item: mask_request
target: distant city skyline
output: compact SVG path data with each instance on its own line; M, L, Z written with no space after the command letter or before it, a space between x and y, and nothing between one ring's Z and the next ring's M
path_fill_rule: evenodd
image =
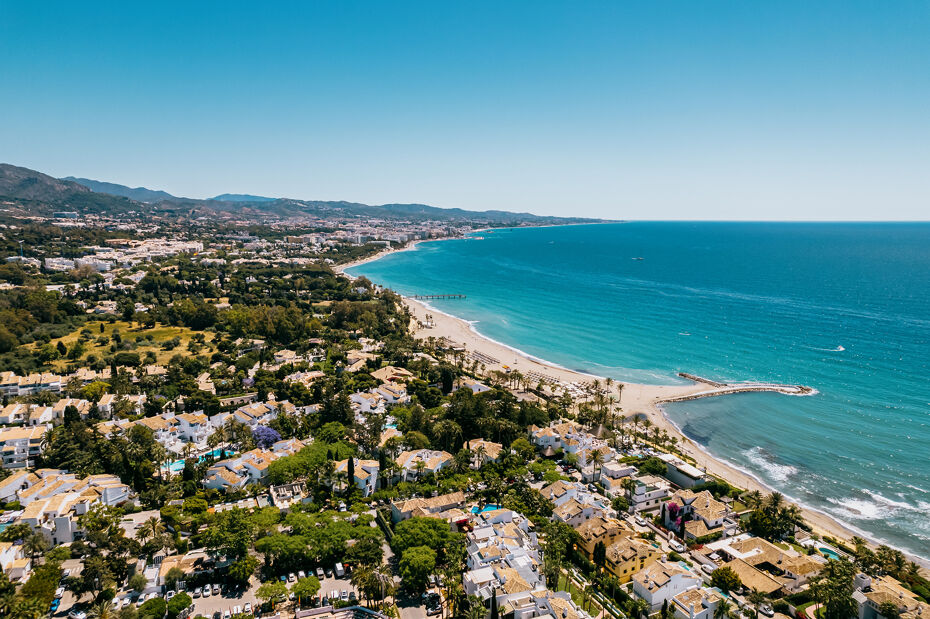
M930 5L925 2L641 3L485 2L311 3L265 6L237 2L132 4L9 1L0 6L0 160L61 177L72 175L197 198L229 193L370 203L425 203L440 207L626 219L827 220L927 220L930 216Z

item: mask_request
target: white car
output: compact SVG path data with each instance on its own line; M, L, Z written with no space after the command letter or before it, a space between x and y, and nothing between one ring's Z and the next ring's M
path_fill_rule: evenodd
M146 595L147 594L144 593L140 594L136 601L136 606L137 608L141 607L144 603L146 599Z
M680 553L686 551L685 545L678 541L673 539L669 541L669 546L676 552Z
M708 564L703 564L701 567L702 571L703 571L708 574L712 574L715 570L715 566Z
M301 570L297 573L298 580L303 579L306 577L305 571Z
M242 610L240 606L238 605L237 605L233 607L233 613L234 615L238 615L242 613Z
M127 596L127 597L123 598L121 602L121 608L127 608L131 603L131 599Z
M112 606L113 610L118 610L120 607L120 602L121 602L119 598L114 598L112 601Z
M72 610L68 615L69 619L87 619L86 613L82 611Z
M244 612L247 614L252 614L252 606L250 602L246 602L244 606Z
M57 599L59 599L64 596L63 595L65 591L65 587L58 587L55 592L55 596L53 596Z
M173 590L169 590L166 595L165 597L166 601L170 601L176 594L177 593Z
M636 516L634 520L635 520L636 524L640 525L641 526L646 526L647 524L646 520L644 519L640 516Z
M211 596L211 590L210 586L204 586L202 592L202 597L207 598Z

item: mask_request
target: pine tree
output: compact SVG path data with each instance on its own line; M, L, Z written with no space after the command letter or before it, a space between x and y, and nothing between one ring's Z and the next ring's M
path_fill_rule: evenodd
M497 601L496 592L496 588L492 595L491 603L490 608L490 619L499 619L498 605Z
M347 476L348 484L346 489L347 493L351 492L351 491L355 484L355 472L354 457L349 456L347 464Z

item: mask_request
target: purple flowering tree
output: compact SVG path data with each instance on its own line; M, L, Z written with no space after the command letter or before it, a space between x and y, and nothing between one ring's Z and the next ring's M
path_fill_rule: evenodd
M281 435L275 430L267 426L259 425L252 431L253 438L257 446L261 448L267 448L281 440Z

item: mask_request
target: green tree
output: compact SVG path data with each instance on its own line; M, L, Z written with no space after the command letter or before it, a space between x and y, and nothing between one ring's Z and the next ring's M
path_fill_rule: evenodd
M272 602L279 599L283 599L287 594L287 587L284 582L277 580L271 580L260 585L256 592L256 597L264 602Z
M291 587L291 592L300 600L305 600L313 597L319 592L321 585L317 577L312 575L297 580Z
M163 619L167 611L167 603L162 597L156 597L145 601L139 609L138 615L140 619Z
M229 569L229 577L234 581L238 583L247 583L259 565L258 560L250 555L246 555L241 558L231 565Z
M711 585L718 588L724 592L728 592L739 589L742 585L740 578L733 569L727 566L722 566L714 570L711 576Z
M193 600L189 594L183 591L176 594L167 604L166 610L168 619L175 619L186 609L191 606Z
M399 563L399 571L404 587L415 594L425 591L429 576L435 571L437 554L432 548L425 546L414 546L404 550Z
M857 571L854 564L847 561L829 560L827 564L816 577L812 579L810 588L814 599L823 605L823 619L846 619L857 614L857 604L852 596L854 589L854 577Z

